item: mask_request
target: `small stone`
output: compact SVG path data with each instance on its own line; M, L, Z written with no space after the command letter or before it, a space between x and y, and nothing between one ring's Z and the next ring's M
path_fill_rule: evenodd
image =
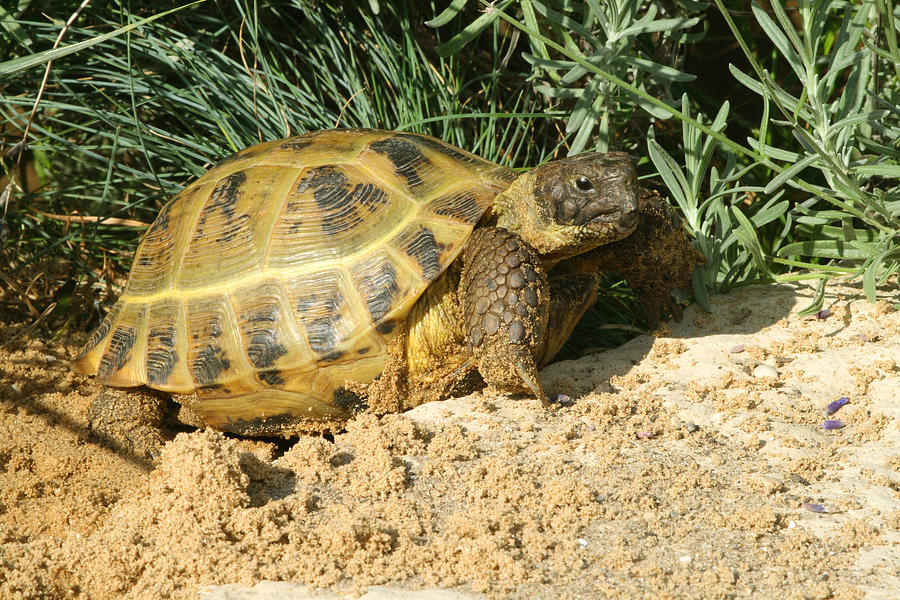
M684 555L678 558L679 562L686 565L686 564L690 564L692 561L692 557L689 555Z
M821 514L826 512L824 505L815 503L805 502L801 505L804 510L808 511Z
M863 333L856 333L852 335L851 334L851 339L859 341L863 343L865 343L869 341L867 335Z
M588 545L588 541L583 538L579 538L576 540L580 547L584 548Z
M822 320L827 319L832 314L830 310L828 309L823 309L815 313L816 318Z
M810 485L809 481L798 474L791 474L790 477L791 480L801 485L806 486Z
M735 353L740 353L745 351L747 347L743 344L739 344L729 349L729 352L734 354Z
M574 403L571 397L567 395L563 394L550 394L548 398L550 402L559 404L562 406L570 406Z
M759 364L754 368L753 372L753 376L757 378L763 378L768 377L777 378L779 374L776 368L766 364Z
M688 422L684 424L684 428L690 433L693 433L699 430L699 426L692 422Z
M653 435L651 431L637 431L635 435L639 439L652 439Z
M835 430L843 428L845 425L842 421L838 420L827 420L822 423L821 427L826 430Z

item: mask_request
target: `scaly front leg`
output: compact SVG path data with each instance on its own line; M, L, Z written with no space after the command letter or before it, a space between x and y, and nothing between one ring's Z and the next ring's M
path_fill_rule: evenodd
M463 266L459 289L459 301L462 308L464 329L471 358L485 382L499 391L513 393L532 391L545 406L549 403L537 377L547 334L549 294L547 277L537 253L517 235L502 228L486 227L474 231L462 258Z

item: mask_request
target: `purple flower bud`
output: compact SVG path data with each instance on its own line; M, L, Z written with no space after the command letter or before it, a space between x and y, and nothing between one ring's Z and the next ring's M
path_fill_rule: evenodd
M834 430L842 428L845 426L843 422L839 420L827 420L822 423L821 427L826 430Z
M828 309L823 309L815 313L816 318L822 320L827 318L831 315L831 311Z
M810 512L819 513L825 513L825 509L824 505L815 503L805 502L800 506L804 509Z
M831 415L837 412L841 408L849 402L849 397L840 397L840 398L828 404L825 409L825 415Z

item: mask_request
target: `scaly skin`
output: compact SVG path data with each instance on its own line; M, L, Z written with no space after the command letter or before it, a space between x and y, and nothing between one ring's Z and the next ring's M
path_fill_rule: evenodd
M539 383L536 371L558 351L591 301L586 294L597 287L590 282L580 287L578 297L569 298L566 279L552 298L548 276L554 266L588 250L628 235L636 227L638 202L634 164L626 154L593 154L550 162L519 177L496 200L484 224L473 232L462 255L422 296L406 320L403 337L390 348L388 365L380 378L370 385L352 384L352 390L367 397L370 408L378 411L387 408L382 398L399 398L403 408L474 390L483 382L500 392L514 393L531 392L546 405L547 398ZM575 320L568 313L574 309L578 314Z
M361 391L369 398L369 408L380 412L393 408L384 403L385 399L399 398L404 409L452 395L470 393L485 383L499 391L507 393L532 393L546 405L547 398L538 381L538 372L548 333L549 285L538 254L517 235L500 228L484 227L474 232L462 256L424 295L409 317L400 342L391 349L391 360L381 377L367 388L354 386L354 391Z
M547 398L538 381L537 373L548 330L549 285L538 253L516 234L501 228L485 227L474 232L463 254L463 269L459 291L459 302L463 310L463 323L469 351L485 383L497 389L508 392L533 392L546 406Z

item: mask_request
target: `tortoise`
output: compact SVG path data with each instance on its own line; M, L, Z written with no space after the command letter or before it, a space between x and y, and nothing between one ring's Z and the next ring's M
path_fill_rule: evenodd
M668 289L685 283L698 259L676 215L657 197L638 188L634 160L625 153L591 153L548 162L521 175L435 138L419 134L363 129L343 129L314 132L249 147L215 165L163 207L139 244L124 292L74 361L74 369L112 387L146 386L174 394L209 426L244 435L281 435L335 429L359 410L400 410L486 384L503 392L531 394L548 403L537 376L538 369L554 357L596 297L602 261L621 262L617 269L644 286L651 311L669 302ZM650 215L641 237L616 261L594 249L635 233L641 215ZM653 256L648 267L639 256L645 249Z

